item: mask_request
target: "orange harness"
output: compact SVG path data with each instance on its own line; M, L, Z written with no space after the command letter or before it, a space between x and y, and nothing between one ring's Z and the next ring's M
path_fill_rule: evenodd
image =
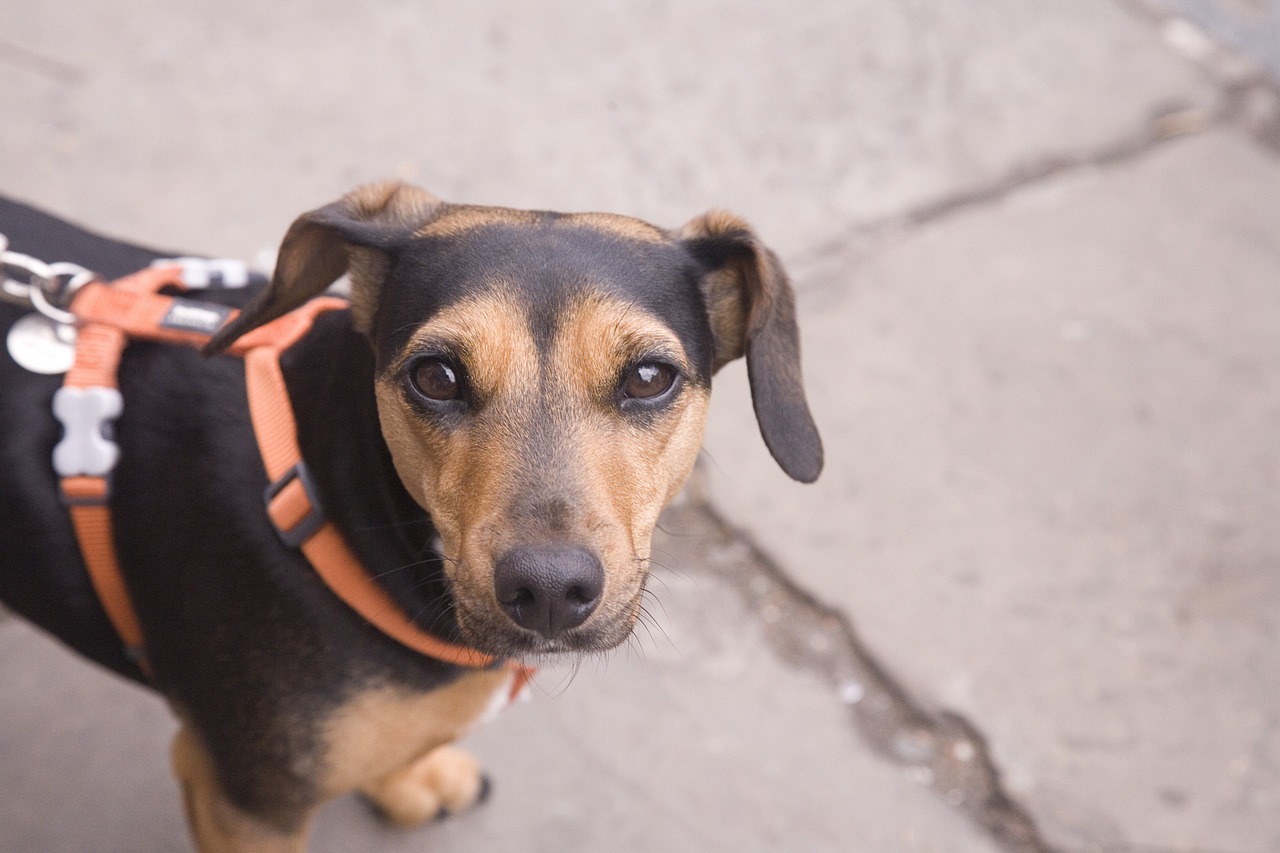
M102 442L101 424L120 413L117 373L122 353L130 338L202 346L215 328L235 313L233 309L158 293L163 287L185 288L182 265L158 265L110 283L93 281L77 291L70 307L79 324L74 364L54 400L55 412L68 430L55 453L55 464L91 582L131 660L151 677L141 627L122 576L114 545L109 501L109 472L115 461L114 445L77 455L75 444ZM318 314L347 307L345 299L321 297L244 335L227 350L244 358L246 386L252 423L270 484L264 494L267 513L286 544L300 549L326 585L361 617L407 647L432 658L463 667L486 668L496 663L491 655L443 641L414 624L382 588L372 580L335 527L321 512L297 443L296 424L280 364L280 355L311 328ZM71 441L76 418L65 411L83 406L87 394L92 394L98 423L76 429L77 441ZM533 669L508 663L514 674L510 698L514 698L532 675ZM72 445L59 463L63 443Z

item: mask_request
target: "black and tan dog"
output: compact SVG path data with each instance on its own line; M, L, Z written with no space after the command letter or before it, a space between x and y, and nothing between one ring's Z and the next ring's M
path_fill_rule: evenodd
M325 509L368 571L406 614L435 635L508 660L603 651L625 640L638 617L657 514L682 486L699 450L713 372L745 353L758 423L774 458L796 480L816 479L823 454L802 390L792 291L777 259L739 218L712 212L673 232L617 215L545 213L447 204L409 185L378 183L298 218L283 241L274 278L210 344L211 352L319 294L345 272L351 279L351 309L327 314L282 360L302 451ZM345 791L362 790L394 821L410 823L471 805L484 789L478 766L450 743L479 716L506 675L502 669L465 669L414 653L369 625L329 592L298 552L283 545L262 508L265 474L248 418L242 360L172 345L135 343L126 350L119 378L125 406L113 433L122 451L110 497L119 559L147 641L153 679L182 720L173 758L200 850L301 850L316 806ZM97 663L141 681L92 592L49 458L61 430L48 410L60 377L32 374L0 354L0 599ZM96 237L8 202L0 207L0 230L27 255L83 263L110 278L143 266L156 254ZM19 310L0 302L0 332L9 329Z

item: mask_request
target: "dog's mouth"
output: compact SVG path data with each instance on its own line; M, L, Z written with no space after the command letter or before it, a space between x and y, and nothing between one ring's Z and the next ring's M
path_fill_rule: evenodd
M641 617L649 566L646 551L633 548L631 542L601 541L601 537L538 535L514 541L460 537L452 542L444 537L437 541L459 641L493 657L529 662L544 657L603 653L627 641Z
M524 625L512 613L513 607L494 606L492 601L477 607L468 606L461 598L457 603L457 621L462 640L477 650L499 658L530 662L541 658L602 653L612 649L626 641L640 617L643 588L621 602L601 601L592 614L579 625L558 630L542 625L529 625L534 620L524 619Z

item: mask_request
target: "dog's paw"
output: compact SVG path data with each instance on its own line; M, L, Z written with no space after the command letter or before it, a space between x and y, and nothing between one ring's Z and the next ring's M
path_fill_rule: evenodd
M487 799L491 787L477 760L464 750L453 746L441 746L406 767L365 788L364 793L387 821L400 826L411 826L461 812Z

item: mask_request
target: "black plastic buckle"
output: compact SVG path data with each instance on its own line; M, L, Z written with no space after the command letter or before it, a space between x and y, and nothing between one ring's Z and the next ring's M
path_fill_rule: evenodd
M325 522L325 515L313 480L305 463L300 460L277 480L269 484L263 492L264 504L268 509L268 518L271 501L291 482L296 479L301 483L311 508L310 512L290 529L286 530L279 527L272 518L272 523L282 541L287 547L296 549L318 532Z

